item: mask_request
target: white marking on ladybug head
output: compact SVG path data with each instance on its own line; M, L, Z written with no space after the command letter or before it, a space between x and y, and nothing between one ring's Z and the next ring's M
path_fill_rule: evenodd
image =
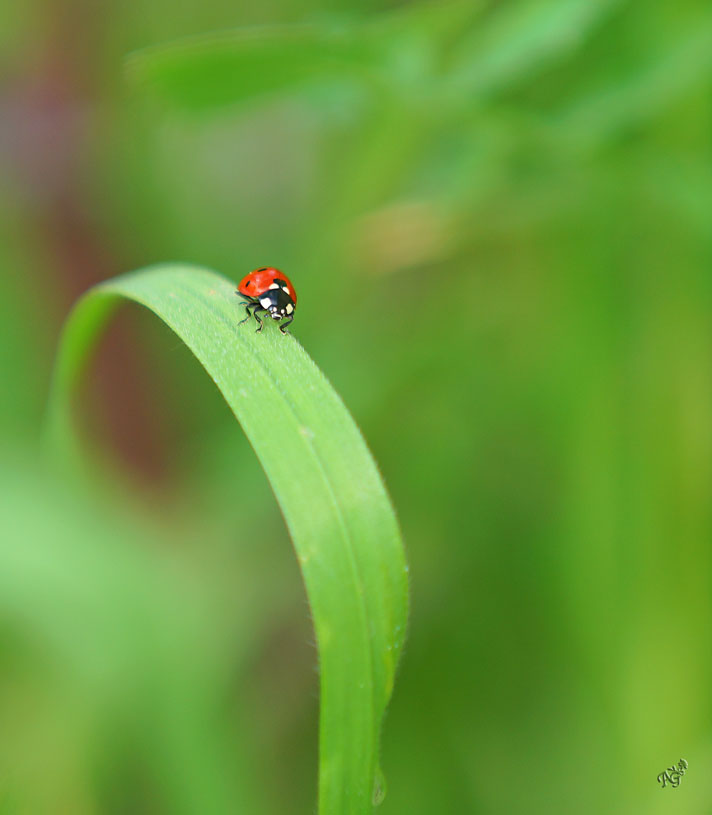
M289 302L286 306L286 312L287 314L291 314L294 310L294 306L290 303Z
M275 282L273 282L269 287L270 290L276 289L280 288L279 284Z
M288 294L289 294L289 289L287 285L286 284L281 287L284 292Z
M272 307L271 304L271 299L268 297L261 297L259 300L261 306L266 309L270 309Z

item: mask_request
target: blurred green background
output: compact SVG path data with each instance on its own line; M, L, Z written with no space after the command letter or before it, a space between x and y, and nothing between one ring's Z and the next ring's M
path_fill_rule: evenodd
M36 450L54 350L69 305L93 282L155 261L179 260L209 266L236 280L260 264L283 268L300 292L294 333L342 394L376 456L397 507L411 564L411 631L383 734L382 763L389 788L381 813L712 813L711 505L712 467L712 10L705 0L481 0L427 4L342 0L266 0L262 4L149 0L104 4L81 0L31 0L0 5L0 648L0 813L310 813L316 798L318 688L313 634L299 572L267 481L223 401L180 342L147 313L127 308L112 327L89 374L81 409L103 476L90 497L42 471ZM655 776L682 757L691 765L678 790L660 789ZM126 56L140 49L202 34L198 44ZM213 33L252 26L243 40Z

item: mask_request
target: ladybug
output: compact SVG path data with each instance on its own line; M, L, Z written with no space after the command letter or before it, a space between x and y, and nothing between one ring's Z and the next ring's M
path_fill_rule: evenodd
M262 331L263 325L260 314L268 313L273 320L285 320L279 327L283 334L289 333L285 329L293 320L296 307L297 297L295 289L287 277L279 269L268 267L261 267L251 272L242 279L238 286L237 293L246 299L244 303L247 315L239 324L246 322L253 315L259 325L257 329L258 333Z

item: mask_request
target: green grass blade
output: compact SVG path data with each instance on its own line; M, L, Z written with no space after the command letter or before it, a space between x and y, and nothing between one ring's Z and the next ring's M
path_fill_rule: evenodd
M625 73L616 76L591 93L581 94L571 106L556 116L555 121L557 131L578 149L595 147L602 141L615 135L623 128L640 125L697 88L708 86L712 64L712 13L697 14L687 27L677 32L677 36L669 41L662 39L644 52L634 65L627 65Z
M510 84L544 69L557 59L569 54L584 43L590 31L619 4L619 0L527 0L519 3L504 4L494 9L489 23L475 29L452 54L452 68L449 80L459 93L477 96L498 92Z
M266 94L293 90L315 81L362 77L375 57L371 45L358 28L354 30L330 25L294 25L290 26L256 26L203 35L143 49L130 54L126 61L128 75L133 81L154 91L159 96L184 109L197 111L229 105Z
M293 337L282 335L271 321L259 336L250 324L238 326L242 313L233 283L209 270L168 264L123 276L95 287L82 298L67 322L59 351L48 418L51 443L64 448L72 435L69 413L70 397L98 333L115 304L124 298L140 303L158 315L191 349L220 390L247 435L269 479L293 539L311 607L319 653L321 699L319 781L319 812L325 814L369 812L377 769L380 723L392 690L397 661L403 645L407 613L407 569L396 519L376 466L355 423L329 383ZM247 511L236 495L236 510Z

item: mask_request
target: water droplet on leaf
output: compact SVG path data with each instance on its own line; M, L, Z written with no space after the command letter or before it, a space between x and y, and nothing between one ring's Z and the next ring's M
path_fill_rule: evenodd
M376 806L380 805L385 798L387 789L385 777L380 767L377 767L375 776L372 800L372 804Z

